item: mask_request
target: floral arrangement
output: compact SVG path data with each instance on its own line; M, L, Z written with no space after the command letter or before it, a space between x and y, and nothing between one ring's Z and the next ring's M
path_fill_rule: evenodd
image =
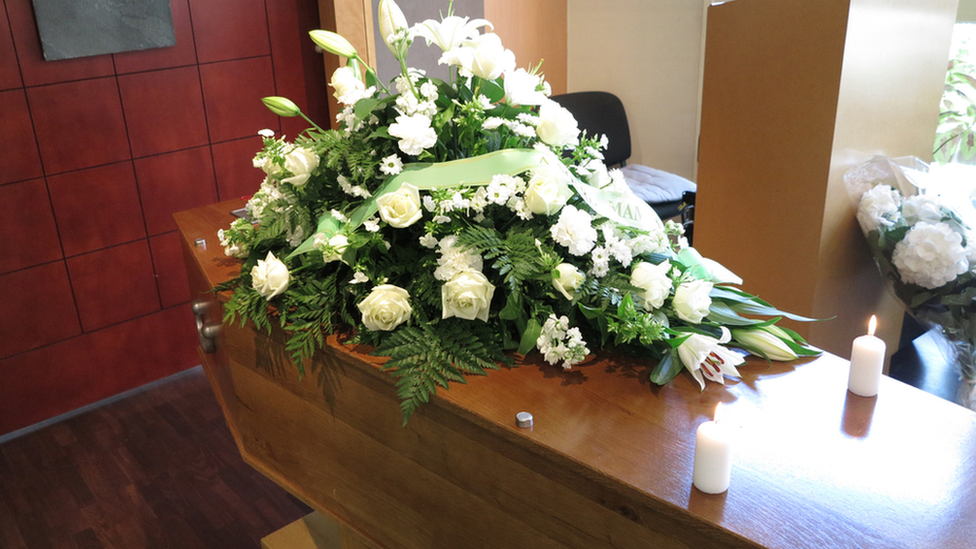
M685 368L704 389L705 379L721 383L745 360L730 344L768 359L787 360L819 354L792 331L775 326L782 315L802 321L733 286L742 280L688 246L679 224L662 223L651 208L631 194L619 170L608 170L601 159L606 137L581 134L572 115L549 98L549 88L539 70L516 68L515 57L494 33L480 33L490 22L453 15L409 26L394 1L382 0L379 10L381 32L403 71L387 87L347 40L329 31L312 31L311 38L322 48L349 60L330 80L341 105L338 130L323 130L314 124L291 143L264 130L264 147L253 161L267 176L246 206L253 223L240 218L218 234L227 255L244 259L241 275L216 289L232 291L224 320L250 322L269 331L273 323L285 331L293 361L302 373L327 334L348 325L356 342L375 346L375 354L391 357L383 367L395 376L405 419L439 388L512 362L512 355L538 351L548 363L570 369L600 349L630 350L647 357L651 381L664 385ZM446 83L405 66L406 52L418 38L441 49L452 74ZM262 100L277 115L305 117L297 106L283 97Z
M973 199L976 194L976 168L950 165L931 171L928 166L914 157L893 159L877 157L845 173L845 182L857 205L857 218L878 265L895 295L912 315L926 326L938 327L953 351L949 358L960 366L960 373L965 379L976 380L976 239L972 224L976 219Z

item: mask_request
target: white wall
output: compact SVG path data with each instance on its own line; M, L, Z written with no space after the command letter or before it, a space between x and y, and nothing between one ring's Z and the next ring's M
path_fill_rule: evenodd
M568 0L568 91L608 90L621 98L628 113L633 149L632 163L640 163L675 173L691 179L695 177L704 7L702 0Z

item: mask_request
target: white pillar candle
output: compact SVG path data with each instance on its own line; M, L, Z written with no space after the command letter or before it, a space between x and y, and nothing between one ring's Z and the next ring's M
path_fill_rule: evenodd
M854 394L865 397L874 397L878 392L885 358L886 346L884 341L873 335L875 330L877 321L873 315L869 323L868 334L857 337L854 341L852 347L849 380L849 390Z
M693 485L701 491L710 494L719 494L726 491L729 487L732 464L732 434L730 426L720 422L720 413L721 403L716 408L714 420L703 423L697 428L693 476Z

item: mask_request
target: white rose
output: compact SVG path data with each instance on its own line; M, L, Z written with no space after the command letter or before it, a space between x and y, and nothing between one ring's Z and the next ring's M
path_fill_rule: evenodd
M389 284L383 284L373 288L370 294L361 302L357 306L362 314L362 322L370 331L391 331L409 318L413 310L409 302L409 294L405 289Z
M713 283L700 280L693 281L680 284L675 291L673 302L674 309L680 319L693 324L699 324L708 315L711 302L710 293L713 287Z
M876 229L881 225L890 226L898 219L901 200L901 195L891 187L886 185L878 185L863 194L858 206L857 218L865 234Z
M576 291L585 278L584 274L579 271L575 266L567 263L561 263L555 269L558 273L559 277L553 277L553 286L568 300L572 300Z
M301 147L294 147L285 157L284 168L294 175L281 181L297 186L304 185L310 177L312 172L319 166L319 157L309 150Z
M532 213L552 215L559 211L566 203L568 199L572 196L572 192L560 176L560 172L554 168L540 168L535 170L524 193L524 198L526 205Z
M401 151L408 155L415 156L420 154L426 149L435 145L437 141L437 134L431 126L431 119L421 114L416 114L411 116L401 115L397 117L395 122L388 127L389 135L399 138L398 145Z
M893 252L892 261L898 270L902 281L918 285L928 289L936 289L956 279L957 276L969 270L968 254L961 244L962 236L945 223L932 223L920 222L909 230L904 239L897 243Z
M650 312L661 307L670 293L673 283L668 274L672 267L669 260L657 265L647 262L638 262L631 275L630 284L644 290L638 295L644 302L644 309Z
M387 223L395 228L406 228L422 218L421 202L418 188L408 183L402 183L399 189L395 192L382 195L376 198L379 216Z
M541 104L539 115L540 122L536 129L536 133L543 142L551 146L558 147L574 146L578 144L579 131L577 122L571 113L554 101L548 100Z
M268 175L273 176L279 175L283 169L273 162L271 158L265 157L256 157L252 161L253 167L260 169Z
M258 260L256 265L251 269L252 284L253 288L262 296L268 300L284 292L288 287L290 278L288 269L285 264L275 257L270 251L265 260Z
M471 320L477 319L487 321L491 302L495 288L482 273L475 271L465 271L457 274L442 287L442 318L456 317Z
M353 105L364 96L366 89L365 84L358 78L354 69L350 67L341 67L333 73L330 84L335 91L334 95L340 103L348 105Z

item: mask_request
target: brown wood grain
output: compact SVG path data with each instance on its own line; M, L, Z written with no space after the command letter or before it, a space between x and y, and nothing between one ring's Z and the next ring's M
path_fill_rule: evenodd
M378 370L381 360L334 337L303 381L281 356L281 334L259 335L247 328L223 327L216 353L205 364L246 461L317 509L358 532L381 548L549 547L810 547L970 548L976 536L976 463L976 414L885 377L878 398L864 399L846 392L848 362L833 356L786 364L750 360L740 381L724 387L710 383L703 391L684 373L668 386L656 387L646 379L649 362L638 357L606 355L565 372L535 360L442 391L402 426L392 378ZM717 496L700 493L690 485L696 426L710 418L718 401L726 404L727 420L738 425L730 491ZM235 273L219 248L186 246L191 284L214 284ZM225 203L176 215L185 243L213 234L232 219L225 213L237 205ZM524 410L534 414L533 428L516 428L515 413Z

